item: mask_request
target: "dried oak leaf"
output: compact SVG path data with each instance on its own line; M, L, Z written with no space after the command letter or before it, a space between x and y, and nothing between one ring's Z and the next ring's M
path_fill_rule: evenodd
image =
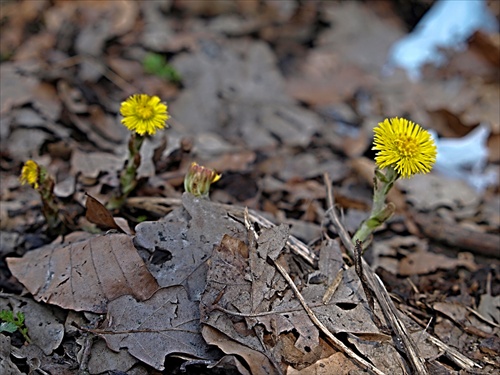
M486 292L480 296L480 301L477 310L482 316L494 321L500 324L500 295L494 296L492 295L491 286L491 278L489 275L486 287Z
M108 301L123 295L132 295L140 300L148 299L159 287L156 281L147 269L135 248L130 237L123 234L112 234L110 235L93 237L89 239L67 245L53 244L28 252L21 258L7 258L7 263L11 272L33 295L35 300L53 304L68 309L79 311L83 310L98 313L106 313Z
M202 334L207 343L215 345L225 353L228 354L233 354L237 361L238 357L240 357L244 359L251 372L246 374L269 374L267 375L277 374L276 370L269 359L266 355L243 344L236 341L232 340L226 335L220 331L208 325L204 325L202 329ZM238 367L242 366L245 370L241 363L235 362ZM240 370L243 375L245 373Z
M219 352L211 349L203 339L200 332L200 315L197 303L189 300L185 288L181 286L173 286L166 288L161 288L149 299L143 302L139 302L132 296L128 295L122 296L109 303L107 318L103 324L104 328L98 332L105 340L110 349L118 351L122 348L127 348L129 353L135 357L160 371L164 370L165 356L174 352L206 360L219 359Z
M284 279L267 260L278 257L288 238L288 227L283 225L263 230L256 244L249 247L239 239L225 235L220 244L213 252L207 277L207 286L201 300L202 323L215 329L222 334L220 338L212 342L204 335L207 331L203 330L204 338L224 350L231 343L245 346L251 350L244 353L244 357L249 366L258 352L270 360L265 362L260 361L259 366L265 366L268 373L277 373L282 356L287 357L282 345L277 345L281 333L295 332L299 335L294 344L299 351L306 355L319 344L317 330L298 304L294 304L294 309L283 309L281 305L282 295L286 295L285 299L289 300L293 298ZM238 317L215 308L214 304L237 314L244 313L246 317ZM251 373L262 373L262 369L253 368ZM265 338L274 337L270 342ZM277 309L285 313L273 312Z

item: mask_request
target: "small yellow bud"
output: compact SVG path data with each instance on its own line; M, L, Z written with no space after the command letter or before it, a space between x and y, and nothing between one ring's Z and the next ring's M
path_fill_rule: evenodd
M221 178L221 174L217 173L215 170L198 165L196 162L193 162L190 167L185 177L184 182L185 191L194 195L198 197L208 197L209 191L211 184L217 181Z

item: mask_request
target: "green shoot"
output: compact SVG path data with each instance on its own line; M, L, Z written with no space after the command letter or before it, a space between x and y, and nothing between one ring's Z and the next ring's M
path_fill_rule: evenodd
M169 81L173 83L180 83L181 77L177 70L171 65L167 63L165 57L159 54L153 53L148 53L145 57L143 61L143 66L146 73L152 74Z
M22 334L25 340L29 343L31 343L31 340L28 335L27 331L27 327L24 326L25 316L23 312L17 312L15 317L13 311L9 310L2 310L0 313L0 318L3 322L0 325L0 332L4 332L13 333L17 330Z

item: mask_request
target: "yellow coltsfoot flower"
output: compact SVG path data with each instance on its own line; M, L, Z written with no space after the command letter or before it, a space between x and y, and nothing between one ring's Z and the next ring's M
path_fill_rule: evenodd
M38 189L39 185L40 168L36 162L32 160L27 160L22 168L20 179L21 184L30 184L34 189Z
M408 178L418 173L426 173L430 172L436 160L437 152L437 148L429 132L407 119L395 117L380 123L374 130L375 134L373 150L377 150L375 161L377 165L380 169L391 167L395 169L401 177Z
M221 178L221 174L217 173L215 170L198 165L196 162L193 162L190 167L185 177L184 182L185 191L194 195L198 197L208 197L210 186Z
M134 94L121 104L120 112L123 117L121 121L123 125L127 127L130 131L135 132L142 136L147 133L149 135L154 135L157 130L165 128L167 121L169 117L166 104L162 103L159 97L155 96L150 96L146 94Z
M42 203L42 213L46 220L48 226L47 233L50 236L55 236L63 233L66 229L59 216L59 206L53 192L55 184L54 180L45 167L38 165L34 160L27 160L24 165L21 172L20 179L21 184L30 184L40 195Z

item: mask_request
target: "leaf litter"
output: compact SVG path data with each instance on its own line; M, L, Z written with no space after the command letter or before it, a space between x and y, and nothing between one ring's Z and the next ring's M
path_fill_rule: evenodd
M75 373L77 368L96 374L117 371L139 374L170 370L177 357L189 371L232 371L243 374L278 373L355 373L363 370L349 351L337 349L305 310L278 266L289 274L302 298L329 332L387 374L408 372L408 363L376 303L372 311L353 266L328 223L322 174L327 171L335 184L336 201L350 230L355 230L371 206L370 188L373 166L361 166L354 160L369 160L372 128L383 116L407 114L443 137L462 137L482 123L490 124L488 169L498 169L498 94L495 34L476 33L464 50L450 55L450 63L440 68L425 67L422 81L412 82L399 72L387 77L380 74L390 43L406 33L401 17L384 2L362 3L250 1L204 5L199 2L142 3L105 1L88 3L23 1L3 4L1 84L1 271L2 305L24 313L35 342L24 346L19 335L1 336L0 372ZM478 194L463 183L435 174L421 180L402 181L389 199L398 205L397 215L380 230L366 256L393 296L402 319L432 373L474 372L495 373L500 366L498 359L498 188L492 187ZM74 233L47 246L36 194L19 187L18 172L26 158L36 158L58 177L57 195L74 219L73 229L89 229L80 209L86 192L105 203L118 185L117 173L123 166L127 133L117 118L119 103L126 95L140 91L165 98L174 116L167 137L152 140L142 155L141 183L127 210L122 213L128 224L91 203L89 219L106 228L135 228L136 235L103 234L72 239ZM183 173L192 160L201 160L224 173L212 194L213 201L233 204L229 206L180 196ZM183 77L182 86L143 72L142 59L150 52L159 52ZM241 204L282 225L273 228L261 217L253 223L258 239L246 229ZM289 233L306 241L298 252ZM20 298L21 282L31 295Z

